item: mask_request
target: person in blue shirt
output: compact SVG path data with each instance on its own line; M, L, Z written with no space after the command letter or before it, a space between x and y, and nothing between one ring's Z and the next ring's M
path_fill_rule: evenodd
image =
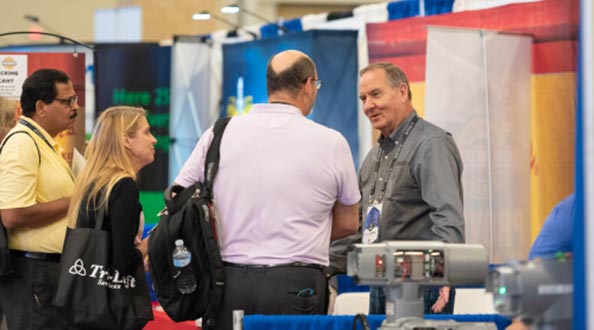
M572 239L575 209L575 194L573 193L567 197L556 205L549 214L530 250L528 258L531 260L535 258L554 258L558 252L573 252L573 237ZM528 326L523 324L520 319L515 319L512 323L506 330L527 330L532 329Z
M573 229L575 202L575 196L574 192L556 205L547 218L529 252L529 259L554 257L557 252L572 252L573 248L573 241L572 237Z

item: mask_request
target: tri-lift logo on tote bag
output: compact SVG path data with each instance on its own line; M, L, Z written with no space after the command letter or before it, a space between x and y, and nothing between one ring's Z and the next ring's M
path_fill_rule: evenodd
M114 275L111 275L108 269L101 265L91 264L90 268L90 272L87 276L87 270L82 259L78 258L75 262L69 269L69 273L72 275L97 279L97 286L106 286L112 289L119 289L123 288L128 289L136 287L136 279L131 275L121 277L118 271L116 270Z

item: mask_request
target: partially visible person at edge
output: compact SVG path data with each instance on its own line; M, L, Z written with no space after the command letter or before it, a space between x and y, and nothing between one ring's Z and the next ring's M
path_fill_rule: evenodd
M0 96L0 145L4 138L7 134L16 124L18 115L17 112L17 102ZM3 322L3 316L2 310L0 307L0 329Z
M393 240L428 240L452 243L464 243L463 196L461 178L463 167L461 157L451 134L419 117L411 104L412 95L407 77L401 69L389 63L373 63L360 71L359 97L363 105L363 110L373 127L381 132L378 142L367 155L361 167L359 177L362 194L361 207L362 217L362 243L369 243ZM449 314L453 313L455 290L449 287L424 289L425 314L440 313ZM370 287L370 314L384 314L386 294L381 287Z
M144 258L147 254L147 239L140 241L143 224L141 220L142 207L139 201L139 189L135 182L138 172L145 166L154 161L156 139L151 133L144 109L126 106L114 106L102 112L98 119L92 136L86 150L87 162L77 179L68 214L69 226L80 228L94 228L98 210L104 209L104 221L102 229L112 233L112 262L110 269L124 275L133 274L138 265L143 263ZM150 292L146 292L147 298Z
M339 133L305 118L311 112L321 85L315 65L307 55L292 49L274 55L269 61L266 74L268 97L268 104L255 104L247 115L234 118L229 122L222 139L220 165L213 189L220 217L220 250L225 266L225 294L216 322L216 329L232 329L232 310L243 309L246 314L326 314L327 287L323 269L329 262L328 248L330 240L353 234L358 229L357 213L360 196L352 156L346 139ZM205 156L213 137L212 128L205 132L175 181L179 185L188 186L203 179Z
M1 96L0 97L0 142L2 142L4 138L11 129L17 124L18 114L18 110L17 101L10 100Z
M531 260L538 258L544 259L549 258L554 258L558 252L573 253L573 230L575 218L575 194L573 193L558 203L549 214L545 221L530 250L528 259ZM527 330L532 327L524 325L520 319L515 319L511 325L506 330Z
M9 330L58 329L70 329L71 317L68 311L51 305L58 277L60 256L64 241L67 223L66 216L70 199L74 188L74 176L68 164L61 155L63 150L54 139L60 132L73 127L79 108L72 82L64 72L53 69L40 69L29 76L23 84L21 98L22 116L17 125L8 133L22 131L28 134L15 134L6 139L0 158L0 209L3 225L8 229L8 238L14 270L12 274L0 280L0 308L5 314Z
M575 194L572 193L557 204L549 214L546 219L530 250L528 258L530 260L537 258L549 258L554 257L557 252L573 252L573 229L575 209Z

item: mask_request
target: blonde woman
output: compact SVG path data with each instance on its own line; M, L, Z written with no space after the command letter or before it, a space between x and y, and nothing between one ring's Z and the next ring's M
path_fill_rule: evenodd
M0 143L10 130L16 125L17 121L17 102L0 96Z
M100 209L105 209L103 229L112 232L112 271L117 271L121 274L132 274L147 252L146 240L138 244L134 240L141 229L139 222L142 209L139 200L139 191L135 181L138 172L145 166L153 162L154 158L156 140L151 133L144 109L125 106L117 106L106 109L99 117L86 151L87 162L78 177L76 187L72 197L68 216L71 227L95 227L95 212Z

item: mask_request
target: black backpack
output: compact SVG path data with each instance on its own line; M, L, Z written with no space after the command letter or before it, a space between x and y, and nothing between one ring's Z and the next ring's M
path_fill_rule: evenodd
M223 118L216 122L213 129L214 137L208 150L206 159L204 181L185 188L175 186L167 189L165 196L166 209L162 213L159 224L155 227L149 237L148 243L149 265L152 282L159 302L164 310L171 319L177 322L202 318L202 329L212 329L214 325L214 319L219 309L223 297L225 281L224 276L224 267L220 254L216 237L215 216L212 204L213 194L213 184L216 174L220 157L219 150L223 132L230 118ZM174 243L176 239L183 239L186 246L192 254L191 265L196 281L197 286L195 291L189 294L181 294L177 288L174 277L176 273L172 260L172 254L175 247ZM172 200L170 192L177 192L176 196Z

